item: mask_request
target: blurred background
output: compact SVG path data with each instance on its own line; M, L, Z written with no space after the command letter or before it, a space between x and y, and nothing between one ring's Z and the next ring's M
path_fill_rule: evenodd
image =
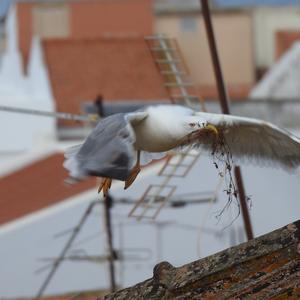
M221 112L200 3L198 0L66 0L20 1L0 0L0 263L0 299L92 299L111 290L127 287L152 276L153 266L166 259L176 267L246 241L245 228L238 204L234 202L220 214L227 201L224 184L210 158L192 149L146 166L130 189L123 191L123 182L114 182L109 199L105 203L97 191L97 181L92 179L69 186L64 183L68 173L62 167L64 149L82 142L94 125L95 116L105 117L113 113L133 111L143 106L155 103L180 103L198 110ZM300 137L300 1L284 0L216 0L209 3L222 67L233 114L268 120ZM281 170L248 165L241 165L246 192L251 199L248 204L253 231L255 237L273 230L298 219L300 210L299 191L300 173L290 174ZM70 115L57 113L72 114L73 119L81 115L87 116L85 121L70 121ZM7 112L7 106L16 109L18 113ZM47 112L49 116L42 116L40 112Z

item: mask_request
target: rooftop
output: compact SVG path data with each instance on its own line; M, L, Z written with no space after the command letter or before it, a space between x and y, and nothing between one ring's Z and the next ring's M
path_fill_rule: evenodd
M60 202L75 195L93 188L95 188L96 183L95 179L90 179L71 186L65 185L64 180L68 177L67 172L62 166L64 158L63 154L59 153L55 153L39 160L21 169L1 178L0 185L0 204L1 208L0 213L0 225L10 222L27 215Z
M148 35L153 34L153 27L152 0L86 0L82 1L72 0L22 0L17 3L18 30L19 40L19 45L25 66L27 65L33 33L43 38L67 37L72 38L91 38L100 37L104 34L111 34Z
M288 98L296 100L300 99L299 98L299 93L300 89L298 84L300 76L299 68L300 48L300 42L295 42L279 59L268 71L258 83L252 90L250 94L251 98L262 98L279 99L279 100Z
M296 221L282 228L240 245L228 249L178 268L173 267L169 262L163 262L155 266L153 278L149 279L134 286L100 298L107 300L112 299L116 300L127 299L210 299L299 299L300 291L300 221Z
M49 75L56 104L57 111L66 111L70 113L80 113L83 105L87 101L95 99L98 95L102 95L103 99L112 101L123 100L162 100L168 98L167 90L165 89L163 79L157 68L145 41L142 37L130 38L109 38L90 39L51 39L43 41L44 56Z
M102 294L104 295L107 294L107 291L103 290L99 290L97 291L92 291L78 292L63 294L59 295L55 295L43 296L39 299L44 300L68 300L72 299L77 300L95 300L96 298L96 296L98 296ZM19 299L14 299L17 300L34 300L37 298L17 298Z

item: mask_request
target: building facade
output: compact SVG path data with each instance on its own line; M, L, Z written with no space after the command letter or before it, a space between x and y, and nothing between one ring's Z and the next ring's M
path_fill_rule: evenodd
M220 58L224 73L225 79L230 95L237 98L242 97L246 97L255 80L255 74L253 48L253 38L252 17L248 12L240 11L231 12L223 11L216 11L212 16ZM215 81L203 18L199 10L194 10L188 11L180 11L165 10L156 12L156 17L155 30L159 33L163 33L175 38L178 42L194 83L198 87L200 95L205 98L216 97L217 93L215 86Z
M152 0L116 0L112 2L108 0L101 1L89 0L87 1L35 1L21 2L17 3L18 26L19 36L19 43L22 56L26 65L29 56L31 39L35 35L41 38L93 38L108 35L142 36L151 34L153 30Z

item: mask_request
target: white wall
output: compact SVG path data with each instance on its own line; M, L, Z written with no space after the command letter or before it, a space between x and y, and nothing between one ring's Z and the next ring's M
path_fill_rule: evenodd
M253 10L253 19L254 33L255 49L256 65L260 67L270 67L274 63L275 57L275 35L276 31L281 30L300 30L300 10L299 6L293 7L286 7L280 6L278 7L258 7Z
M21 56L18 49L17 34L16 13L13 6L8 15L6 23L7 49L2 59L2 63L0 69L0 105L2 105L32 109L39 109L49 111L54 111L54 104L49 81L42 56L40 42L34 39L32 48L28 70L28 75L24 75L22 65ZM33 147L36 140L45 139L53 139L55 136L55 120L50 118L38 117L27 115L16 114L0 111L0 134L1 138L0 149L0 153L17 152L29 150Z
M232 85L252 85L254 80L254 75L252 34L252 22L251 15L239 12L237 13L226 13L214 14L212 18L219 50L220 58L227 84ZM166 34L169 38L174 38L178 41L180 49L186 62L193 81L196 85L210 86L215 85L215 81L207 39L205 29L203 17L198 14L182 14L180 15L173 14L169 15L160 15L156 16L155 27L155 32Z

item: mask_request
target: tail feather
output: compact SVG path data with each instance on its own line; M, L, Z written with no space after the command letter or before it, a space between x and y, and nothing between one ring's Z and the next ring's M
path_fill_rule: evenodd
M79 150L82 145L80 144L81 145L76 145L71 147L66 150L65 154L65 158L66 158L63 164L63 167L69 171L69 180L67 180L67 182L72 184L86 177L86 174L83 174L81 170L80 171L79 163L76 156Z
M65 158L68 158L72 156L77 154L79 150L82 145L83 144L77 144L79 145L75 145L70 147L66 149L65 154L64 153Z

